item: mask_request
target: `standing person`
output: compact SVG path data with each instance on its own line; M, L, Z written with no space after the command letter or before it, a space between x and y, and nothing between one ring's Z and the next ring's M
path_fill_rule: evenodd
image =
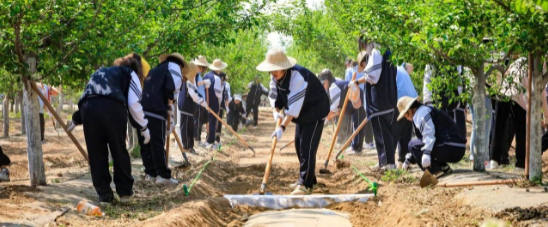
M402 170L406 156L409 152L408 145L411 140L413 127L411 121L397 121L394 126L394 131L395 141L398 145L398 161L397 168ZM402 66L397 67L397 75L396 79L397 87L398 99L399 99L405 96L413 98L417 98L418 96L409 74L407 70ZM412 64L403 64L408 66Z
M358 72L364 72L364 76L356 81L357 84L365 83L365 99L367 116L373 127L374 137L379 160L379 164L373 167L373 169L382 169L386 170L396 168L395 161L395 144L393 133L393 125L396 119L396 113L397 91L396 78L397 70L390 60L391 51L386 51L383 57L379 50L375 48L373 42L368 42L364 51L360 52L358 56Z
M201 140L202 129L203 125L208 122L207 115L208 117L208 112L206 108L198 104L194 113L194 138L196 143L200 145L206 145ZM206 89L203 83L202 84L203 76L206 72L209 66L209 64L204 56L200 55L194 60L194 64L197 66L197 70L198 74L196 76L196 80L198 92L203 98L206 98Z
M7 168L11 163L11 161L8 156L4 153L1 146L0 147L0 182L9 182L10 180L9 175L9 171Z
M185 77L186 81L183 80L181 90L178 97L178 107L180 111L180 117L181 121L180 126L181 135L180 135L183 146L184 152L198 153L194 149L194 141L193 137L194 133L194 116L195 110L199 107L205 108L207 105L205 99L198 91L197 85L205 85L206 88L208 88L211 82L207 79L200 82L202 84L197 84L195 76L197 76L197 68L193 62L188 63L189 72L188 77Z
M347 105L344 117L351 119L352 126L354 131L358 128L361 123L365 120L366 116L365 110L362 106L364 94L362 90L354 83L350 83L350 81L336 81L330 70L324 70L317 76L320 82L328 93L331 101L330 111L328 118L337 114L343 106L349 89L351 90L351 95L348 100L352 103ZM346 150L346 154L350 155L361 154L362 152L363 141L365 132L365 128L362 128L356 137L353 138L351 146Z
M294 189L291 195L299 195L312 194L313 186L318 183L315 174L316 154L320 141L323 129L325 118L329 112L329 99L322 85L314 74L307 69L297 64L295 59L286 56L283 50L276 48L268 52L264 61L257 66L257 70L264 72L270 72L271 76L269 97L273 112L274 120L283 119L281 125L272 133L272 138L276 137L279 142L287 126L292 122L296 123L295 140L295 146L300 165L299 175L299 179L295 184L291 184L289 188ZM283 114L279 113L282 108L286 112Z
M209 67L212 70L206 74L204 78L211 81L211 87L206 92L206 99L208 99L208 105L211 110L219 116L221 103L224 88L220 76L221 72L227 67L227 64L223 62L219 59L215 59ZM208 122L209 126L207 135L206 148L209 149L213 148L216 138L216 130L219 123L217 119L210 112L208 115Z
M268 91L261 83L261 79L259 75L255 76L254 81L250 82L247 87L249 88L249 92L246 101L246 114L247 114L245 118L247 118L252 111L253 113L253 128L257 130L258 122L258 112L259 112L258 108L261 102L261 96L264 95L268 96Z
M49 102L51 102L51 96L57 96L58 94L57 90L56 90L49 86L45 84L41 83L37 83L37 86L40 91L47 100ZM45 103L43 102L41 98L38 98L40 106L39 110L40 130L41 138L41 142L44 143L46 142L44 137L45 131L45 126L44 107ZM49 114L49 109L48 112Z
M134 180L131 174L131 167L130 158L125 146L128 117L134 127L140 130L144 145L150 142L150 133L147 127L148 121L144 116L143 109L140 103L141 93L140 78L148 73L148 63L137 54L132 53L122 58L115 59L113 67L101 68L93 73L78 103L81 118L83 125L90 166L92 181L101 203L110 204L115 199L110 184L112 180L109 170L109 149L112 156L114 168L114 181L117 193L122 203L129 202L133 194L132 188Z
M239 123L240 123L241 119L245 117L246 114L245 109L242 102L242 98L240 95L236 94L232 100L228 105L228 110L227 114L228 124L231 125L232 129L237 132Z
M145 181L158 184L169 185L175 185L179 182L171 177L171 171L166 164L169 159L166 155L165 147L166 134L169 135L175 127L174 120L174 114L175 110L174 101L180 90L183 80L182 76L189 78L190 70L188 65L181 54L176 53L164 55L159 56L160 64L150 71L144 82L143 96L141 101L151 134L151 140L149 145L142 144L143 138L139 136L139 142L141 146L141 154L145 171ZM170 121L167 121L168 117Z
M222 86L223 87L222 96L220 103L219 117L222 119L226 110L228 114L228 104L231 100L232 98L231 96L230 85L227 81L227 77L226 73L222 72L221 71L220 75ZM219 121L217 121L217 126L216 130L215 143L216 147L220 146L221 144L220 140L222 131L222 123ZM227 121L229 120L227 114Z
M375 144L373 138L373 129L372 124L367 124L363 127L365 128L364 139L365 145L364 143L364 148L367 149L375 149ZM358 72L358 64L355 62L351 62L350 67L346 69L345 76L345 81L351 81L354 73L356 72L356 76L355 80L361 79L364 75L364 72ZM365 84L361 84L360 87L361 90L365 91ZM365 103L361 103L366 111L367 106ZM364 102L366 101L364 98ZM343 125L344 127L344 122Z
M399 112L398 121L404 118L413 123L415 130L418 139L412 140L408 145L412 156L408 156L403 165L403 169L408 169L409 165L416 164L423 170L427 169L437 178L453 172L447 163L455 163L460 161L465 154L466 140L459 131L457 125L450 116L436 108L424 105L416 100L418 99L405 96L399 99L397 104Z

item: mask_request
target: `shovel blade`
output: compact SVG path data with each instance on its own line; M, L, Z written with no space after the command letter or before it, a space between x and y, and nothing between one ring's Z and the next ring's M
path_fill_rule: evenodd
M427 187L430 186L434 186L438 184L438 180L430 173L428 169L426 169L420 181L420 184L421 188Z

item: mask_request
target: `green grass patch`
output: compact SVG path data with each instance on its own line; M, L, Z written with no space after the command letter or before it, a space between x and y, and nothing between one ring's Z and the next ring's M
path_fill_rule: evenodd
M417 178L412 175L408 172L404 170L400 169L392 169L394 170L389 170L385 172L385 173L381 178L382 181L387 182L406 183L412 183L417 181Z
M137 158L141 158L140 150L140 146L137 144L130 152L130 156L135 159Z

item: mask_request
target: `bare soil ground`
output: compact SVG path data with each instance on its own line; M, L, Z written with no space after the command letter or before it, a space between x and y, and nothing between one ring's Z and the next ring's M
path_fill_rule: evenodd
M245 206L232 209L228 201L221 197L226 194L250 194L258 192L263 176L270 148L270 135L274 128L269 111L261 111L259 129L245 129L241 134L257 151L256 157L224 130L222 150L216 153L198 147L199 155L189 155L193 166L185 169L174 169L175 176L183 183L173 189L146 184L142 179L141 165L133 163L135 200L129 205L117 204L103 208L106 217L89 217L75 212L76 203L49 196L46 192L56 187L67 188L66 197L95 199L87 164L61 128L59 137L51 125L51 120L46 119L46 143L43 147L49 186L35 188L28 186L28 175L25 137L18 135L20 125L17 119L11 119L11 138L0 139L0 144L12 160L11 173L12 182L0 184L0 223L15 223L19 220L32 220L52 212L61 207L72 207L70 211L56 219L50 226L242 226L250 215L261 212L266 209ZM349 213L353 226L477 226L486 218L497 217L511 222L515 225L528 225L532 219L539 223L547 216L546 208L533 208L526 211L508 210L495 214L463 204L456 196L463 188L444 188L420 189L417 182L421 174L416 168L410 173L396 172L388 174L374 173L367 167L375 164L377 159L375 152L370 150L358 157L345 158L368 178L380 184L377 197L365 203L342 203L330 205L328 209ZM324 128L323 138L317 157L316 170L319 186L314 192L318 194L333 194L366 193L367 183L349 167L337 168L334 162L330 162L331 175L322 175L318 173L327 155L333 132L332 125ZM298 179L298 161L292 146L280 152L279 148L293 139L293 125L286 130L282 140L278 144L267 190L275 194L289 194L288 185ZM203 168L201 175L188 196L183 195L182 184L189 185ZM176 142L171 142L171 157L180 156ZM74 134L85 148L82 130L78 127ZM77 179L85 185L69 190ZM215 158L204 170L203 167L215 154ZM133 158L137 163L140 158Z

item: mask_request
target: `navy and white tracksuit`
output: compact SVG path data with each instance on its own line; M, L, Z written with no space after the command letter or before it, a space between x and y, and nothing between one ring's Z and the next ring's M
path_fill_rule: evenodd
M145 112L145 116L149 121L148 127L150 131L151 140L149 144L143 144L143 137L138 133L139 143L141 147L141 155L143 160L143 164L145 168L145 173L153 177L159 176L166 179L171 179L171 171L166 164L167 159L165 150L166 130L166 121L168 113L168 100L175 100L180 90L182 83L182 76L180 66L174 62L164 61L155 68L150 71L144 82L143 95L141 103Z
M203 97L199 94L198 89L195 82L186 81L182 83L181 91L178 98L178 106L180 113L180 120L181 118L180 127L181 135L180 135L183 145L183 149L190 149L194 148L194 140L193 138L195 130L194 127L194 115L195 111L199 108L201 103L205 101Z
M413 123L416 135L418 139L412 140L409 144L409 149L413 156L406 160L412 164L417 163L422 170L426 170L422 166L422 158L423 154L429 154L431 157L431 166L427 168L430 172L434 174L442 171L442 167L446 167L448 162L453 163L458 162L464 157L466 146L466 138L462 136L458 127L451 117L444 112L429 106L421 105L417 110L413 118Z
M220 103L219 117L222 119L224 115L224 113L227 109L226 104L226 102L230 102L232 98L231 99L230 90L230 86L228 82L224 81L222 82L223 86L222 97ZM215 141L220 144L220 140L222 129L223 124L219 121L217 121L217 125L216 132ZM228 120L228 115L227 117L227 122Z
M411 121L401 120L395 123L394 130L394 140L398 145L398 162L404 162L406 155L409 152L407 144L411 141L413 127ZM419 97L415 89L411 79L409 75L402 66L397 67L397 79L396 77L398 95L398 99L404 96L406 96L414 98ZM400 112L396 109L397 116Z
M130 158L125 146L128 118L134 127L140 130L146 130L148 121L144 116L143 109L139 102L141 98L141 85L137 75L131 68L120 66L102 68L93 73L78 103L80 121L83 125L84 133L88 154L92 181L101 201L110 203L114 198L110 184L112 180L109 170L109 149L112 156L114 168L114 181L118 196L128 196L133 194L132 188L134 180L131 174L131 165Z
M286 74L278 81L271 76L269 99L272 107L285 110L285 114L294 117L292 120L296 125L295 138L295 147L300 163L300 167L298 184L303 185L308 188L312 188L317 182L315 174L316 154L320 141L324 124L324 120L329 112L329 99L325 90L316 75L300 65L296 65L291 68L287 69Z
M228 108L229 112L227 114L227 123L231 126L233 130L237 132L238 128L238 126L242 118L246 114L245 110L243 106L243 102L238 103L240 104L235 104L234 99L229 103Z
M247 112L246 118L251 112L252 110L253 114L253 125L256 126L258 125L258 112L259 112L258 108L261 102L261 96L264 95L269 95L268 91L262 84L258 84L254 82L249 82L248 87L250 90L247 97L246 102L246 114Z
M209 97L209 101L208 105L211 110L217 114L219 114L220 110L220 100L222 100L223 86L220 77L214 71L210 71L205 75L203 79L209 79L211 82L211 86L206 92ZM218 120L210 113L208 113L208 120L209 126L207 134L207 143L212 144L215 142L217 124L219 124Z
M208 121L208 111L203 107L198 104L195 105L197 105L194 111L194 130L193 135L196 143L201 141L201 137L203 125L207 123ZM205 86L206 85L200 85L202 86L197 86L198 88L198 92L204 99L205 100L206 99ZM196 84L200 83L203 80L200 72L196 76Z
M383 57L378 50L374 48L371 52L366 66L364 76L367 82L365 88L366 110L367 116L373 127L374 136L379 162L379 166L384 166L390 164L395 165L395 154L396 143L393 134L393 126L396 120L397 115L396 106L397 101L396 68L390 60L391 51L386 51Z
M337 112L343 107L345 99L349 89L349 81L336 81L331 84L329 91L329 95L331 103L330 108L331 112ZM361 107L355 109L350 102L346 107L345 114L345 118L350 117L351 121L354 132L359 126L366 118L365 108ZM363 127L357 136L353 138L351 145L354 151L361 152L363 145L363 140L365 136L366 129ZM364 98L364 92L360 89L360 95L361 103L364 103L363 96Z

